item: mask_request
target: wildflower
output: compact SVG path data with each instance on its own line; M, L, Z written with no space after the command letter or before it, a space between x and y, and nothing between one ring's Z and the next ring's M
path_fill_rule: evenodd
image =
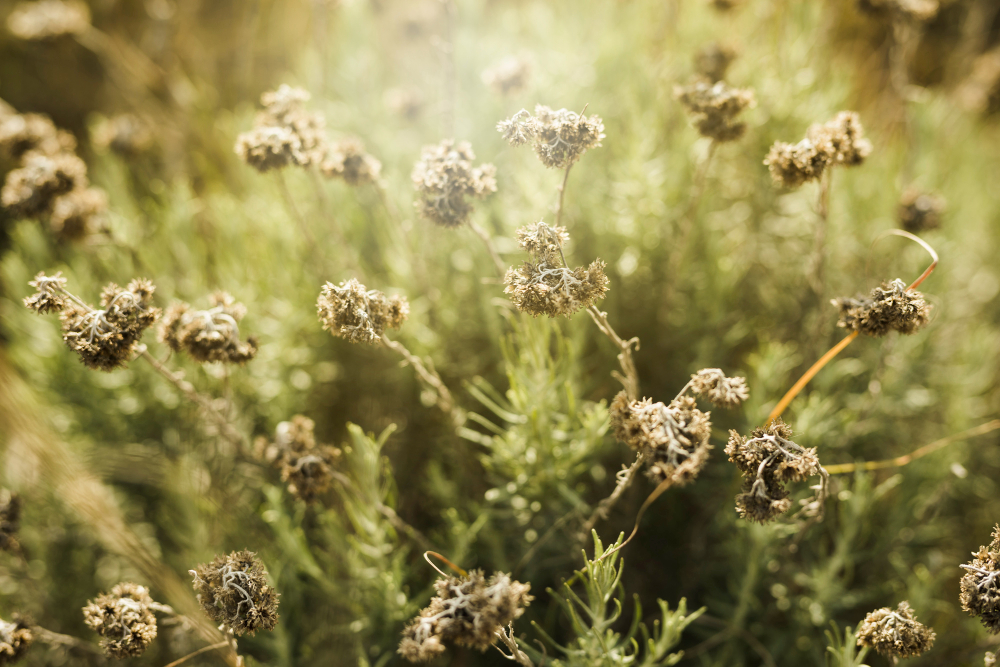
M896 658L902 658L920 655L931 648L936 635L933 630L916 621L913 611L907 601L902 601L894 612L887 607L870 612L857 632L857 645L873 648L881 655Z
M701 135L723 142L736 140L744 134L746 129L746 123L736 121L736 117L745 109L755 105L753 90L733 88L721 81L712 84L702 80L697 80L684 87L675 87L674 94L693 116L695 125Z
M340 449L324 444L317 444L314 433L315 422L302 415L296 415L289 421L279 423L276 430L274 442L265 447L264 457L281 470L282 480L288 483L288 492L310 504L328 489L332 479L331 466L338 461L341 455Z
M601 146L601 140L605 138L603 122L598 115L586 116L564 109L554 111L547 106L536 105L534 117L528 111L523 109L510 118L497 124L497 129L506 141L515 147L531 141L536 153L544 165L553 168L564 169L577 162L587 150Z
M723 80L730 65L737 55L734 49L725 45L721 45L717 42L711 42L698 50L694 56L694 64L696 73L706 78L713 83Z
M33 634L27 624L19 620L10 622L0 619L0 666L12 664L16 662L22 657L33 641Z
M103 119L95 128L92 137L93 144L100 150L108 150L124 157L133 157L147 151L153 145L154 139L148 127L137 115L126 113Z
M648 476L658 483L669 481L674 485L683 486L694 480L706 463L712 446L709 442L711 427L708 414L697 409L695 399L689 396L680 396L667 405L661 402L653 403L649 397L641 401L629 401L626 392L622 391L616 397L611 406L611 419L617 438L644 456L649 463Z
M774 182L790 189L796 188L808 181L819 179L825 169L830 163L830 156L816 147L810 139L806 138L795 145L783 142L776 142L771 148L763 163L769 167L770 173Z
M381 163L373 156L365 152L364 145L359 139L349 138L340 141L330 146L320 167L320 171L329 178L340 178L350 185L357 186L371 183L377 185L381 171Z
M8 173L5 184L0 192L0 202L14 217L29 218L36 217L50 210L57 196L69 192L75 188L87 187L86 166L77 156L69 153L61 153L51 156L39 152L31 151L24 156L23 166Z
M0 114L0 155L14 161L19 161L27 152L32 151L47 155L54 155L65 152L72 152L76 147L76 141L71 133L58 129L47 116L39 114L18 114L4 115Z
M377 290L366 290L365 286L353 278L338 285L328 282L324 285L317 302L318 315L324 329L351 342L358 343L375 343L379 340L386 328L398 329L409 315L409 305L405 297L397 295L389 297Z
M897 210L897 214L900 225L903 229L911 233L918 233L938 228L941 222L941 217L946 207L946 202L943 197L935 194L923 193L916 189L910 188L903 193Z
M210 305L209 310L193 310L189 303L179 302L171 305L165 313L158 338L176 352L185 351L198 362L222 362L243 364L254 358L257 352L257 340L252 336L241 342L238 324L246 314L246 308L226 292L219 291L209 297Z
M299 137L290 128L274 126L255 127L255 128L238 136L235 151L244 162L263 173L273 169L281 168L291 164L296 165L303 165L309 162L303 151Z
M719 369L702 369L691 377L691 389L694 393L705 397L717 407L730 408L736 407L743 401L747 399L749 394L745 378L739 377L728 377Z
M53 276L47 276L41 272L36 275L34 280L29 282L30 286L36 288L36 293L23 299L24 306L39 314L62 311L68 304L65 288L67 281L59 271Z
M7 21L8 28L15 37L25 40L44 40L66 35L82 34L90 28L90 13L87 4L79 0L35 0L35 1L19 3L9 15Z
M95 188L78 188L58 197L54 201L51 213L48 218L49 229L61 240L79 240L98 230L97 220L107 210L108 202L106 193L102 190Z
M1000 633L1000 524L997 524L992 535L992 541L989 546L981 546L978 552L973 552L973 561L959 566L967 572L961 580L961 598L962 608L974 616L978 616L985 627L994 634Z
M489 86L498 94L505 96L511 96L520 93L527 87L531 73L531 64L526 58L518 56L508 56L492 67L482 72L482 81Z
M444 227L456 227L466 223L472 211L468 198L483 198L496 190L495 167L490 163L473 168L472 161L476 158L468 142L456 143L448 138L435 146L424 146L420 160L416 165L412 174L412 179L419 197L415 205L422 216Z
M511 301L519 311L529 313L536 317L543 314L550 317L569 316L593 304L604 297L609 281L604 271L606 264L600 260L596 260L588 266L572 269L556 266L544 261L538 263L526 262L519 268L509 268L504 277L505 293L510 295Z
M501 629L520 617L533 598L529 593L530 585L511 580L509 575L497 572L487 581L482 570L472 570L466 576L441 578L434 584L437 594L426 608L405 627L398 652L410 662L425 662L444 652L445 648L443 642L447 641L484 651L492 645Z
M789 482L802 481L811 476L824 474L817 457L815 448L806 449L791 441L792 429L779 419L761 428L754 429L749 438L742 437L735 430L731 430L725 452L741 471L744 478L742 491L736 498L736 507L740 517L764 524L789 510L792 504L787 490L784 485ZM820 509L824 497L817 495L816 508Z
M253 634L259 629L273 630L278 620L277 608L279 595L267 582L263 564L252 551L245 551L233 552L227 556L216 556L211 563L199 565L196 569L190 571L198 600L206 614L214 621L223 624L237 637L248 633Z
M863 129L856 113L842 110L830 122L811 126L807 132L806 138L795 145L776 141L763 163L768 166L774 183L789 188L796 188L808 181L819 179L827 167L835 165L854 166L862 164L872 150L872 145L863 135Z
M915 333L929 322L929 314L931 307L926 302L922 294L916 290L907 290L903 280L896 279L872 290L870 298L861 297L854 299L843 297L830 302L841 311L838 326L860 332L873 337L883 337L892 329L907 335Z
M107 656L118 659L141 655L157 635L157 620L150 607L154 603L145 587L131 583L120 583L112 588L110 594L104 594L91 601L83 608L84 622L93 630L103 637L101 645Z
M17 537L20 526L21 498L15 493L4 490L0 494L0 551L4 551L16 553L20 552L20 546Z
M555 264L560 261L563 246L569 241L569 236L565 227L549 227L543 220L536 223L530 224L517 230L516 234L519 246L539 261Z
M321 163L326 152L328 142L325 132L325 120L321 114L308 112L304 106L311 96L306 90L283 84L275 91L265 93L260 97L264 108L259 114L254 124L258 127L283 127L291 131L299 141L305 165Z

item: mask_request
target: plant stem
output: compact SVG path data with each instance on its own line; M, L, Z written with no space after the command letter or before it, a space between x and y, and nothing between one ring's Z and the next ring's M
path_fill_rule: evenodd
M505 272L505 266L488 232L478 224L470 220L468 223L469 227L477 234L486 246L495 265L498 275L502 277Z
M54 632L40 626L33 626L29 629L35 637L40 641L53 646L64 646L103 656L103 651L92 644L72 636Z
M279 187L282 197L288 211L297 223L304 238L310 249L310 253L316 262L318 267L324 272L329 273L326 263L321 253L320 247L315 236L314 236L305 219L296 205L288 187L282 169L276 170Z
M225 641L206 646L168 664L164 667L176 667L182 664L188 660L204 653L229 646L229 641Z
M829 198L833 169L828 167L823 173L820 179L817 208L818 219L814 231L814 244L813 253L808 281L818 300L822 301L824 290L825 244L829 215Z
M573 164L571 163L566 167L563 180L561 184L558 188L559 195L555 212L555 219L554 226L558 227L560 224L564 207L564 197L569 175Z
M429 369L420 358L413 354L404 346L400 343L389 339L383 333L381 340L384 346L398 353L413 367L421 381L428 387L434 391L436 396L435 403L437 407L450 417L456 428L460 427L465 421L465 417L461 409L456 406L450 392L438 374L433 368Z
M581 534L585 540L599 520L606 519L610 511L634 480L636 474L644 462L644 455L640 452L631 466L619 473L617 484L611 495L601 501L581 528Z
M607 313L600 311L596 306L590 305L587 310L593 320L598 327L619 349L618 358L622 373L616 371L611 374L621 382L624 387L629 400L638 400L639 392L639 384L637 372L632 355L633 347L638 351L640 342L637 336L625 341L613 329L607 319Z
M433 551L434 547L430 542L423 534L400 517L393 508L387 506L380 502L376 502L376 510L388 519L395 529L408 535L423 551ZM347 489L354 493L358 493L352 481L345 475L337 471L331 471L331 476Z

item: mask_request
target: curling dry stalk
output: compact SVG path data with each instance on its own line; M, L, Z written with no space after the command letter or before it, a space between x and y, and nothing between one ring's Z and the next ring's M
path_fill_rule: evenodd
M404 358L406 363L412 366L420 379L435 395L435 404L439 409L450 417L456 428L462 425L465 421L465 417L461 409L457 407L449 390L439 375L433 367L428 368L420 358L411 352L399 342L390 340L383 333L380 340L385 347L399 354Z

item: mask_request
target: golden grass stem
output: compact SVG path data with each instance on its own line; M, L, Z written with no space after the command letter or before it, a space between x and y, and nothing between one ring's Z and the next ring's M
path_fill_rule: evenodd
M425 560L437 571L443 576L448 576L430 561L429 555L436 558L462 577L468 576L468 572L461 568L440 553L433 551L426 551L423 555Z
M229 646L229 641L224 641L212 645L206 646L166 665L165 667L176 667L182 664L188 660L210 651L215 650Z

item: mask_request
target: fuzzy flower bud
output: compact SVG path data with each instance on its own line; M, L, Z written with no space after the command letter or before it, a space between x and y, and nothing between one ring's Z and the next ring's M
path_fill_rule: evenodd
M0 618L0 667L16 663L25 653L33 641L33 634L27 624L19 620L10 623Z
M409 304L405 297L397 295L389 297L377 290L368 290L354 278L338 285L328 282L324 286L317 302L318 315L324 329L353 343L366 343L373 344L379 341L386 328L399 329L409 315Z
M19 554L20 546L17 537L20 526L21 498L16 494L5 490L0 490L0 550Z
M934 194L924 193L914 188L909 188L902 195L897 210L897 216L901 227L908 232L916 234L940 227L942 216L946 208L946 200L941 196Z
M87 184L86 167L82 160L70 153L59 153L51 156L35 151L25 154L22 167L9 172L0 194L0 204L16 218L30 218L37 217L51 210L57 196L67 193L76 188L85 188Z
M15 37L25 40L39 40L50 39L65 35L82 34L90 28L90 12L86 3L79 0L35 0L35 1L19 3L9 15L7 21L8 28Z
M317 443L314 434L315 423L303 415L296 415L290 420L278 424L273 442L263 445L263 457L281 470L282 480L288 483L288 492L308 503L313 502L329 488L332 479L331 468L341 458L341 449Z
M482 73L482 81L500 95L505 96L513 96L523 91L528 85L531 74L531 64L526 58L518 56L508 56L492 67Z
M880 337L887 335L891 329L906 335L913 334L925 326L929 321L930 306L926 303L922 294L916 290L907 290L905 283L898 279L873 289L870 298L861 297L854 299L845 297L832 300L831 303L840 310L839 327L857 331L869 336Z
M245 551L233 552L227 556L217 556L211 563L199 565L196 569L190 571L198 600L206 614L214 621L226 625L237 637L248 633L253 634L259 629L272 630L278 621L278 593L268 584L263 564L252 551Z
M468 142L457 143L449 139L435 146L425 146L412 174L412 180L419 197L415 205L421 216L445 227L457 227L467 222L473 208L468 198L483 198L496 191L495 168L492 164L484 164L473 168L472 161L476 158Z
M425 662L444 652L444 641L485 651L495 642L497 632L521 616L534 597L529 595L530 585L511 580L509 575L497 572L487 581L482 570L473 570L466 576L441 578L434 584L437 594L426 608L405 627L398 652L410 662Z
M181 302L171 305L164 315L158 338L176 352L185 351L198 362L221 362L243 364L254 358L257 352L257 339L252 336L241 342L238 324L246 314L246 308L227 293L219 291L209 297L211 307L207 310L193 310L189 304Z
M908 602L903 600L894 612L886 606L869 613L857 633L857 645L873 648L880 654L887 657L902 658L920 655L931 648L936 636L933 630L916 621L913 611Z
M381 163L374 157L366 152L363 144L360 140L353 138L348 138L330 145L325 158L320 166L320 171L329 178L341 178L348 184L354 186L369 184L377 184L381 173Z
M103 637L101 645L107 656L118 659L141 655L157 635L157 620L150 607L153 603L147 588L131 583L120 583L112 588L110 594L104 594L89 602L83 609L84 622L93 630Z
M1000 524L997 524L992 535L992 541L989 546L981 546L978 552L974 552L972 561L961 566L966 572L961 581L961 601L963 610L979 617L985 627L993 634L1000 633Z
M536 153L544 165L551 168L564 169L578 161L587 150L601 146L601 140L605 138L603 122L598 115L586 116L564 109L555 111L546 106L537 105L533 117L528 111L523 109L509 119L499 122L497 128L505 140L515 147L531 141Z
M701 79L682 87L675 87L674 95L686 108L693 117L695 125L701 135L722 142L737 140L745 133L746 123L736 121L736 117L745 109L756 105L753 90L732 88L720 80L713 84Z
M716 406L726 408L735 408L748 398L749 394L745 378L739 377L728 377L719 369L703 369L691 376L691 392L706 398Z
M777 184L790 189L796 188L808 181L819 179L825 169L830 163L830 156L818 149L810 139L806 138L795 145L783 142L776 142L771 148L763 163L768 166L773 181Z

